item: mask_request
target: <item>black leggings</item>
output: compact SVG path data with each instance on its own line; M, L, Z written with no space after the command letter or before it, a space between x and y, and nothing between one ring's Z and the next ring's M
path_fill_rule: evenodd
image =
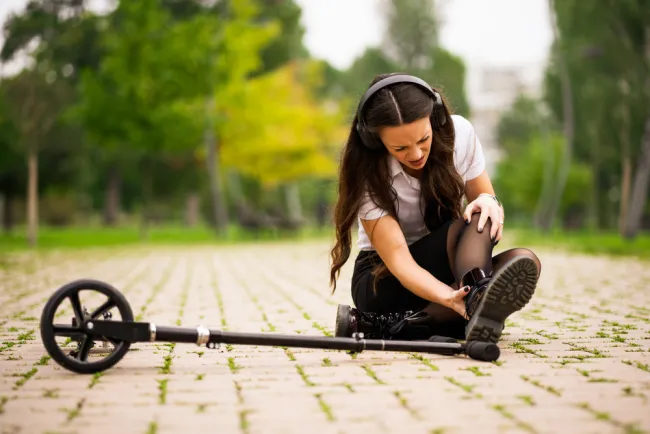
M541 272L541 263L533 251L523 248L516 248L505 251L493 257L492 252L495 245L490 238L490 219L481 233L476 226L480 215L475 213L469 224L463 220L451 220L444 223L437 229L409 246L409 250L417 264L428 271L443 283L456 288L462 277L473 268L479 267L487 274L495 271L508 261L518 255L525 255L535 260ZM463 319L455 311L422 298L403 287L399 281L392 275L380 278L376 284L376 293L373 288L374 277L371 273L373 268L381 260L375 251L361 251L355 261L351 289L352 297L356 308L362 311L382 313L403 312L410 310L420 310L425 308L441 321Z

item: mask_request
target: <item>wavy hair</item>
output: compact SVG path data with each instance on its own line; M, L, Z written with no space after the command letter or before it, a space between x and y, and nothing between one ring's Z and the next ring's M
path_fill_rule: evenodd
M395 206L397 195L391 184L387 149L372 150L364 145L356 129L358 120L355 114L345 145L342 150L339 170L338 195L334 210L335 244L331 251L330 285L333 293L336 289L336 281L351 252L352 230L366 191L376 204L397 220L397 211ZM463 214L461 208L464 191L464 184L454 165L454 149L455 133L450 110L443 94L435 89L442 96L444 113L448 120L442 127L433 129L430 154L420 176L421 196L425 205L424 218L427 227L431 232L442 222L451 218L460 218ZM364 110L365 124L377 141L381 142L377 133L380 128L411 123L425 117L431 117L434 104L431 95L416 85L409 83L396 83L380 90L367 101ZM372 270L376 280L390 274L385 264L379 261ZM368 87L382 79L399 73L376 75Z

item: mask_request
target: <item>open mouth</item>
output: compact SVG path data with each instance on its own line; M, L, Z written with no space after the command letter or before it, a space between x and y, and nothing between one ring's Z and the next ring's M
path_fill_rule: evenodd
M425 156L423 156L419 159L414 161L410 161L410 163L414 166L419 166L423 164L425 160Z

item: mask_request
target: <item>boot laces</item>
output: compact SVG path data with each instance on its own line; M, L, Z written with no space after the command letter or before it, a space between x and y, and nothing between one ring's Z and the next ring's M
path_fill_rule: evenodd
M359 312L362 322L371 327L375 335L375 333L382 338L387 338L391 336L390 330L393 326L413 314L413 311L408 311L401 313L396 313L380 314L364 312Z

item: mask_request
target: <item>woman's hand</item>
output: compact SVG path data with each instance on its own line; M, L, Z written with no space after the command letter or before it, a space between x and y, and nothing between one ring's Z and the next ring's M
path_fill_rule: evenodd
M464 212L464 217L467 222L469 222L473 213L480 212L480 216L477 228L480 233L485 226L488 218L492 221L490 233L491 239L496 243L501 239L503 231L503 221L504 215L503 210L494 199L488 196L479 196L467 206Z
M449 293L445 302L446 307L451 308L460 315L467 320L469 320L466 312L466 308L464 298L468 294L470 287L466 286L457 290L450 288L451 292Z

